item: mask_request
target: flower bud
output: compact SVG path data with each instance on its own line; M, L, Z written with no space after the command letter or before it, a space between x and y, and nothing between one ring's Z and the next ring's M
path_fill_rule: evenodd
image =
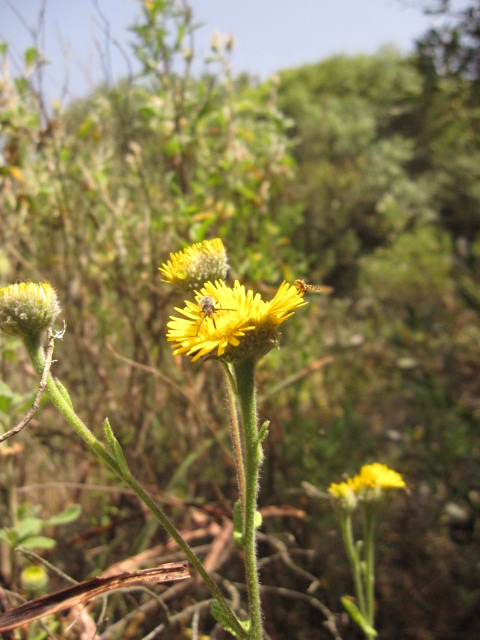
M200 287L206 282L225 279L228 268L226 251L221 239L217 238L212 240L207 240L194 244L175 254L170 253L170 260L162 265L159 269L164 277L163 281L176 286L184 291L191 291Z
M52 326L61 310L56 293L48 282L40 283L26 283L22 282L4 287L0 289L0 329L9 335L22 338L35 336Z

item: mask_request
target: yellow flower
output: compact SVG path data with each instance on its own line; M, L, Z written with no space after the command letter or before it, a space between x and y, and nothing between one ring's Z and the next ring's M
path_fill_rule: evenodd
M260 294L255 294L236 281L232 289L222 281L214 282L207 282L200 292L196 292L196 302L186 302L186 307L182 309L176 308L185 318L172 317L168 325L167 339L175 343L175 355L184 353L193 357L193 362L203 357L223 359L229 362L236 362L249 358L258 359L278 344L277 327L293 314L295 309L306 304L296 288L285 282L281 285L273 299L268 302L262 300Z
M206 240L192 245L179 252L170 254L170 260L162 265L159 269L164 277L163 281L176 286L185 291L192 291L210 280L224 279L227 273L228 265L226 251L221 239L217 238L213 240Z
M328 489L328 491L336 501L339 506L347 511L352 511L357 505L358 501L355 488L350 477L347 481L340 483L332 483Z
M339 484L332 483L328 489L328 491L344 509L351 511L357 504L359 500L366 502L372 502L381 498L390 489L398 488L402 489L406 487L405 482L400 474L390 469L386 465L379 463L370 464L362 466L360 473Z
M20 283L7 286L0 289L0 327L6 334L22 337L35 336L52 325L61 310L56 293L49 283Z
M393 488L405 488L405 482L400 474L390 469L386 465L379 463L374 463L362 466L359 475L354 479L360 489L363 487L385 490Z

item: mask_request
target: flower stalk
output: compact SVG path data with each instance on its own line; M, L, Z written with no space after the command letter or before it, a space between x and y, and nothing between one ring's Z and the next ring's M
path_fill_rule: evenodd
M236 407L236 385L228 364L224 362L222 362L225 379L226 401L230 424L230 435L232 443L232 447L235 463L238 489L243 521L245 521L245 503L246 487L245 472L244 451L245 445L239 425Z
M375 585L374 548L375 506L393 489L404 489L406 485L401 475L379 462L362 466L359 474L341 483L332 483L328 489L333 499L334 508L339 515L342 535L352 569L357 600L357 605L347 596L342 597L342 603L352 619L360 626L367 640L372 640L378 636L374 626L375 608L374 590ZM363 517L363 540L355 542L352 523L353 513L360 506Z
M354 539L352 527L352 519L350 513L346 513L341 515L340 522L342 535L347 553L350 563L354 580L355 590L360 611L366 611L365 602L365 597L364 588L362 580L361 559L357 551Z
M249 621L240 621L197 557L164 513L132 475L120 445L106 419L104 426L108 446L103 445L76 413L67 390L48 372L45 388L53 404L90 448L132 489L176 542L207 585L215 599L211 609L214 617L238 639L262 640L262 619L256 548L256 530L261 524L261 517L257 510L259 471L262 459L262 443L267 434L268 422L258 427L254 378L256 362L278 344L278 327L305 304L302 291L286 282L281 284L271 301L263 301L261 295L245 288L237 280L231 288L223 282L228 266L225 249L220 239L196 244L170 256L171 260L160 268L166 282L195 295L195 302L189 300L183 309L175 308L183 317L170 316L167 339L174 343L174 354L187 354L193 361L215 359L223 365L226 383L232 442L237 474L239 497L234 513L234 540L244 551L249 610ZM56 294L50 283L10 285L0 291L0 329L22 338L39 378L48 369L41 341L42 332L51 327L60 310ZM242 416L242 428L239 427L236 406L237 398Z
M259 470L262 458L262 451L258 428L254 381L255 361L252 357L234 364L237 390L243 422L245 449L245 508L243 524L243 540L245 559L245 565L251 627L249 637L253 640L262 640L262 622L256 549L257 502Z
M74 410L68 393L61 383L55 381L49 372L46 384L46 390L54 406L87 444L135 493L179 546L189 561L199 574L216 600L230 626L235 632L239 638L247 638L246 632L217 585L209 575L196 555L163 511L137 481L129 470L118 443L110 429L111 437L117 446L113 456L78 416ZM45 363L45 355L41 345L40 334L32 334L24 337L24 343L37 374L41 378Z
M375 519L373 511L374 506L370 503L363 503L363 510L364 549L365 567L366 616L369 625L373 627L374 623L375 605L374 593L375 579L374 556L374 537Z

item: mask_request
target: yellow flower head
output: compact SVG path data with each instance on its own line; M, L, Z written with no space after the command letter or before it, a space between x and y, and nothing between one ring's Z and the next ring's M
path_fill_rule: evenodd
M371 502L381 499L389 489L402 489L406 487L405 482L400 474L390 469L386 465L379 463L370 464L362 466L360 473L339 484L332 483L328 489L328 491L345 510L350 511L357 505L358 501Z
M52 326L61 310L56 293L49 283L20 283L7 286L0 289L0 328L9 335L24 337L33 336Z
M258 359L278 344L277 327L293 314L295 309L306 304L296 288L284 281L271 301L263 301L260 294L255 294L236 281L232 289L221 280L214 283L208 281L196 295L196 302L186 302L186 307L176 310L185 317L180 318L172 316L168 326L167 339L175 343L175 355L184 353L193 357L193 362L203 357L223 359L229 362L236 362L249 358Z
M405 488L406 485L402 476L398 473L390 469L386 465L379 463L375 463L362 466L360 472L354 479L358 486L359 490L363 488L373 488L379 490L386 490L394 488Z
M328 492L332 495L340 509L351 512L356 508L358 501L355 488L350 477L347 481L340 483L332 483L328 489Z
M163 281L176 286L185 291L191 291L199 287L208 280L225 279L228 269L226 250L221 239L217 238L211 241L207 240L194 244L175 254L171 253L169 262L163 264L159 269L164 277Z

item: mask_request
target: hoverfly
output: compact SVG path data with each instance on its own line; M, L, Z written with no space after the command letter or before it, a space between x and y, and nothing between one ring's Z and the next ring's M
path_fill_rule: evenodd
M202 310L203 315L202 316L195 335L197 336L204 321L207 317L211 317L216 329L215 321L213 316L220 311L234 311L234 309L230 309L218 307L216 307L216 303L213 297L209 295L204 295L199 300L199 304Z
M300 293L305 294L306 292L313 293L317 293L328 294L332 292L333 288L329 286L323 285L317 285L307 284L304 280L298 279L294 283L295 286Z

